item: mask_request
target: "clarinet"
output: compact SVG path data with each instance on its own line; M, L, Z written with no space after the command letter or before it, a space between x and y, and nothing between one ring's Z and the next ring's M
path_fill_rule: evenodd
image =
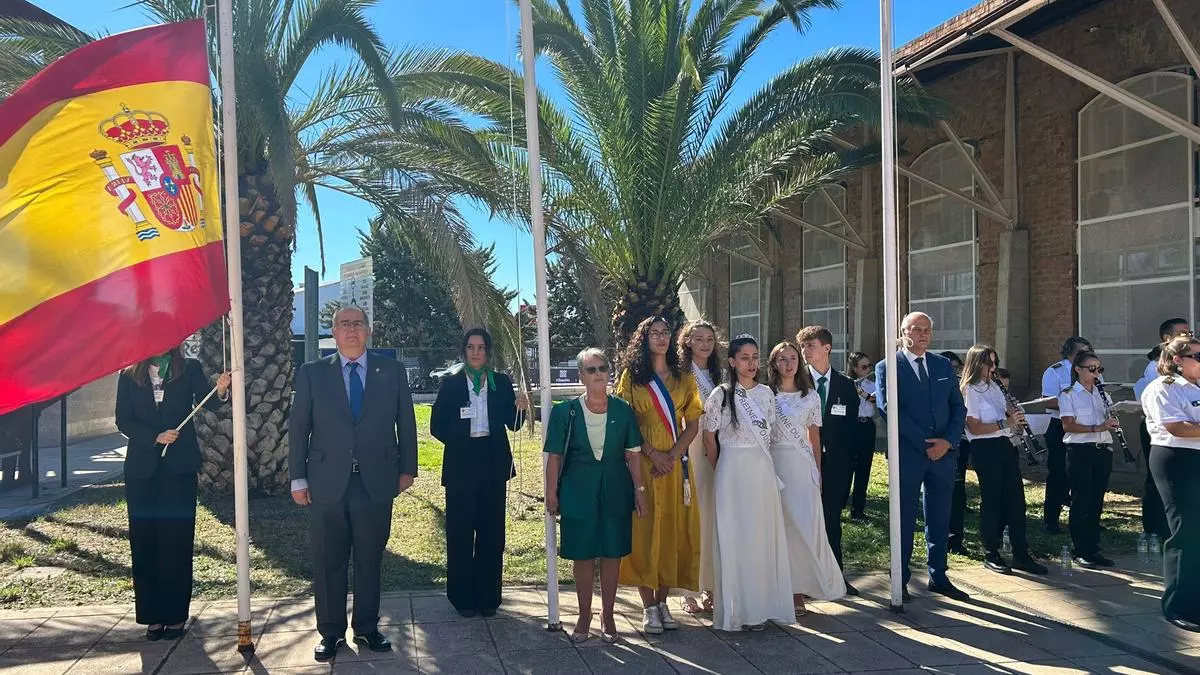
M1026 422L1013 430L1017 433L1017 438L1027 458L1027 464L1032 467L1038 465L1037 457L1046 453L1046 449L1041 445L1029 424ZM1009 405L1010 411L1020 410L1020 403L1008 392L997 375L993 374L991 380L997 386Z
M1130 463L1136 462L1136 458L1132 454L1123 431L1119 425L1118 420L1118 426L1112 430L1122 450L1125 462ZM1111 399L1106 392L1103 382L1098 379L1095 384L1097 388L1104 406L1104 411L1107 419L1117 420L1117 419L1110 406Z

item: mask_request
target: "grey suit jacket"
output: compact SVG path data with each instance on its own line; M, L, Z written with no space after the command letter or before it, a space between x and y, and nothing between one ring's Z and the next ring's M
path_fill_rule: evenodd
M313 503L335 503L342 499L351 475L353 459L358 459L362 483L373 501L385 501L398 496L400 473L417 476L417 443L414 408L405 370L397 361L372 354L368 359L362 416L358 424L354 423L341 369L340 357L336 353L330 357L304 364L295 377L295 394L289 422L289 473L291 479L306 478Z

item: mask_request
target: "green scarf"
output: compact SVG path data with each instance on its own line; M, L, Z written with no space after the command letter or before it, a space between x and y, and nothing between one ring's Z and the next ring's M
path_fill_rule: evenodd
M170 369L172 360L171 355L168 353L150 359L150 363L158 367L160 378L165 382L170 379Z
M482 388L483 380L486 375L488 388L494 392L496 388L494 376L494 371L489 367L485 366L484 368L477 370L464 364L464 371L470 380L473 386L474 393L479 394Z

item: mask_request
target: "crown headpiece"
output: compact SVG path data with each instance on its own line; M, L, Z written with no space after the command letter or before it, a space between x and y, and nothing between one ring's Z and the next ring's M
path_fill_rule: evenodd
M738 335L733 339L736 340L748 339L756 342L756 338L752 335L748 333L743 333Z
M162 114L141 110L131 110L122 103L122 112L100 122L99 130L102 135L131 149L138 149L160 144L166 142L169 129L169 122Z

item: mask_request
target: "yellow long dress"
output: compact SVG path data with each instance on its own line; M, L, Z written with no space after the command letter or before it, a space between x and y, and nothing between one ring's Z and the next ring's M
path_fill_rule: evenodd
M693 497L691 506L684 506L682 463L676 460L671 473L655 479L651 461L643 455L641 461L642 484L646 486L647 513L642 517L633 514L632 535L632 552L621 560L619 583L623 585L658 588L663 587L697 591L699 586L700 542L699 508L695 498L695 471L688 472ZM655 450L670 450L673 445L672 436L656 412L648 386L634 384L625 371L616 383L615 394L631 404L644 440ZM692 373L685 373L679 378L672 377L665 382L675 407L681 430L686 426L698 425L704 411Z

